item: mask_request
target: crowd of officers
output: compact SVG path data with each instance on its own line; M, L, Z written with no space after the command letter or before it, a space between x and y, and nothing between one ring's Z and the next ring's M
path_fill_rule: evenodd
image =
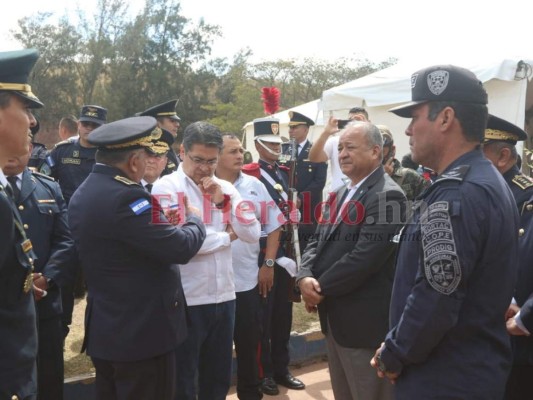
M98 399L225 399L230 386L233 343L237 358L237 395L241 400L279 394L278 384L294 390L304 390L306 385L288 370L293 301L303 300L308 312L318 312L327 341L333 390L337 399L447 398L524 399L532 392L533 344L528 336L533 328L529 230L533 208L533 181L520 171L515 143L527 138L525 131L493 115L487 117L486 92L471 72L452 66L434 66L414 73L413 102L390 111L413 120L408 128L413 162L432 169L430 180L396 160L393 134L385 125L373 125L363 107L352 108L347 121L330 118L314 145L308 138L313 119L290 111L289 142L280 135L279 121L271 117L254 119L254 143L259 159L245 164L245 151L239 138L203 121L187 125L176 154L180 119L175 112L177 100L169 100L123 120L108 122L105 107L84 104L78 118L64 117L59 124L61 140L50 151L38 143L39 123L31 109L44 107L26 82L38 55L34 49L0 53L0 187L1 244L0 260L0 399L63 399L63 350L71 323L76 287L87 288L84 346L96 369L96 390ZM330 159L331 184L328 201L322 198ZM295 203L288 197L292 188L299 194ZM401 214L387 212L396 205Z

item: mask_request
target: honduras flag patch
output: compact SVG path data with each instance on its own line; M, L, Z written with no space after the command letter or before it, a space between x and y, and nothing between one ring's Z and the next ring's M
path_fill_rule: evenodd
M129 206L133 212L137 215L138 215L151 208L151 203L146 199L140 199L130 204Z

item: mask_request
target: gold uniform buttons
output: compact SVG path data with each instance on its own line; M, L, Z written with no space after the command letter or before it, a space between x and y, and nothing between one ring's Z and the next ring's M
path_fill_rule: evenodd
M525 231L523 228L520 228L518 232L519 236L520 237L524 235Z
M24 206L23 205L19 205L18 208L18 210L23 211L24 210Z
M533 209L533 204L528 204L526 207L527 211L532 211Z
M19 397L17 395L13 395L11 398L11 400L19 400Z
M28 224L24 224L23 226L26 231L29 227L29 225Z

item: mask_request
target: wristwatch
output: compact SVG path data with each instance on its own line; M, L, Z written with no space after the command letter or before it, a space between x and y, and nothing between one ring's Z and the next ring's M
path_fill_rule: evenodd
M272 268L274 267L275 261L272 259L266 259L265 258L264 263L268 268Z

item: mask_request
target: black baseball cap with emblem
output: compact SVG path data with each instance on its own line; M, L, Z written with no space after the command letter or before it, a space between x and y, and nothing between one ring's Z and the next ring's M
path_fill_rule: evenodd
M84 105L82 107L79 119L80 122L92 122L101 125L105 124L107 121L107 109L96 105Z
M267 117L265 118L259 118L253 120L254 130L254 140L259 140L274 143L284 143L280 135L279 120L274 118Z
M170 150L172 145L174 141L174 138L170 132L161 128L157 127L152 130L152 145L151 152L156 155L166 155L169 150Z
M32 91L30 85L28 84L29 76L33 68L39 57L38 51L34 49L25 49L16 51L0 52L0 91L6 91L14 93L28 102L31 108L40 108L44 106L43 104Z
M450 65L436 65L415 72L411 77L411 87L412 101L403 105L388 110L401 117L410 118L412 109L421 104L434 101L448 101L473 104L487 105L488 97L481 81L470 71L461 67Z
M289 126L294 126L301 125L303 124L308 126L312 126L315 124L313 120L302 114L297 112L291 111L289 111L289 116L290 120L289 122Z
M500 141L515 144L519 141L527 140L527 134L524 130L513 124L505 120L490 114L489 115L487 125L485 130L484 143L485 144L495 141Z
M139 116L151 116L156 118L161 117L167 117L178 121L182 121L176 112L176 106L179 99L174 99L161 104L156 105L140 113L139 112Z
M142 148L151 151L153 146L152 133L157 124L155 118L147 116L141 117L132 117L105 124L93 130L88 136L88 141L93 145L98 147L98 150L111 151L132 150Z

